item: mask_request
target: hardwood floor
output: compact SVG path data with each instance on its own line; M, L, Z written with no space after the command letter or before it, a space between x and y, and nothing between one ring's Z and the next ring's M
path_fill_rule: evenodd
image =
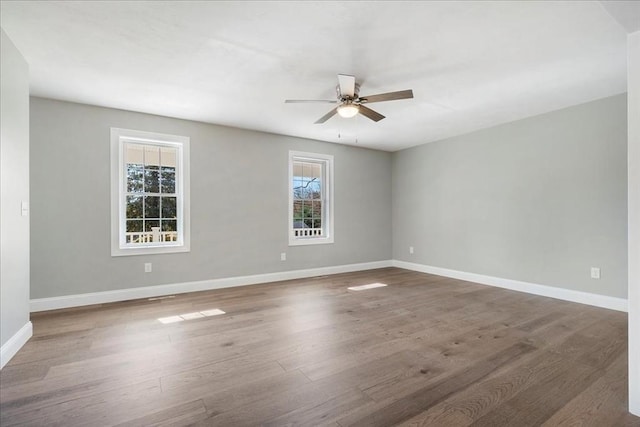
M640 426L640 419L627 413L627 316L623 313L394 268L179 295L167 299L141 300L33 314L34 336L0 373L0 425L121 426L163 425L240 426L248 425L407 426ZM346 288L377 282L388 286L356 292ZM227 314L175 316L220 308Z

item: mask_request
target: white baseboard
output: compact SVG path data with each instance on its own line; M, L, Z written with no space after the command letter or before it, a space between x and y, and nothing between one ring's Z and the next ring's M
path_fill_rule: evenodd
M33 332L33 328L30 320L4 344L0 349L0 369L2 369L9 361L26 343L31 337Z
M217 289L304 278L332 274L360 271L379 268L391 267L391 260L380 261L345 265L279 272L199 281L125 289L119 290L81 294L47 298L34 299L30 300L30 310L33 312L113 302L191 292Z
M629 407L629 411L630 413L639 417L640 417L640 402L630 402Z
M442 276L518 291L548 297L595 306L624 312L628 312L628 303L627 299L619 298L555 287L501 278L453 270L397 260L393 260L391 264L395 267Z
M453 270L397 260L386 260L373 262L262 274L162 285L126 289L37 299L32 299L30 303L31 312L35 312L144 298L249 285L287 280L389 267L395 267L453 278L503 288L548 297L626 312L628 305L626 299L618 298L549 286Z

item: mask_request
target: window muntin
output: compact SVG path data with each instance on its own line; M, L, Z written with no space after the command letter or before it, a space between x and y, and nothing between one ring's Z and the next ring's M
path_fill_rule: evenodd
M189 138L185 137L113 128L112 132L112 256L176 252L189 251L189 177L188 168Z
M333 243L332 210L332 179L333 157L325 155L306 153L290 152L289 171L290 178L289 183L289 245L298 245L324 243Z

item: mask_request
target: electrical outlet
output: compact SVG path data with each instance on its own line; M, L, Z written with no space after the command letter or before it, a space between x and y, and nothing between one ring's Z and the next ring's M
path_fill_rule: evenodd
M414 248L415 247L411 246L409 248L409 254L414 254Z
M286 261L286 252L282 252L280 255L281 262L282 261Z
M591 267L591 278L594 279L600 279L601 275L600 270L600 268L596 267Z
M145 263L144 265L144 269L145 273L149 273L152 272L152 263Z

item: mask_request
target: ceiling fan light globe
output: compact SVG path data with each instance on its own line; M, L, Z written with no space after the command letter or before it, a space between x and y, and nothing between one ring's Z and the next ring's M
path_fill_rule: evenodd
M337 111L340 116L344 118L351 118L357 115L359 111L359 106L355 104L344 104L337 107Z

